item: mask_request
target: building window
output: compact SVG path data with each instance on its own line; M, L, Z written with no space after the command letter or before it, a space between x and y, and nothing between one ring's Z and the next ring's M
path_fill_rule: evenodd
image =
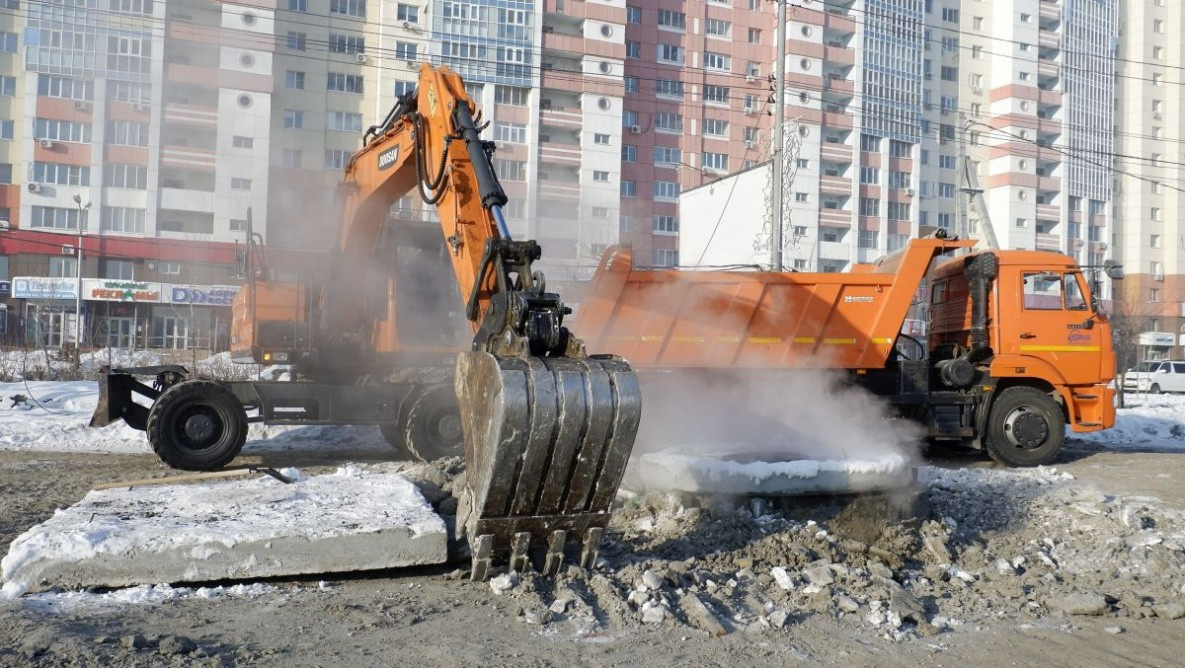
M909 203L897 202L888 202L888 218L891 220L909 220L910 218L911 205Z
M938 184L938 195L942 198L955 198L955 187L954 183L940 182Z
M636 181L630 180L622 180L620 189L622 197L627 197L631 198L636 197L637 186Z
M358 132L362 132L362 115L360 112L326 111L326 130L339 131Z
M78 222L80 213L77 208L62 208L38 206L32 206L31 211L31 219L28 224L32 228L67 230L79 230Z
M654 215L653 222L652 231L657 234L677 234L679 230L677 217L669 215Z
M134 280L134 262L129 260L121 260L109 259L105 261L104 273L104 277L108 279L119 280Z
M286 128L299 129L303 127L303 111L299 110L292 110L286 109L283 113L283 127Z
M1023 218L1015 218L1015 226L1018 228L1027 228L1028 224L1027 219Z
M249 191L252 187L252 183L251 179L236 177L232 177L231 180L230 186L232 190Z
M1161 217L1161 211L1159 207L1150 207L1150 220L1155 221L1160 221Z
M873 249L878 247L879 239L879 234L877 231L861 230L858 237L858 244L860 248L869 249Z
M864 216L875 216L879 215L879 210L880 200L876 198L861 197L859 203L859 215Z
M518 87L498 85L495 89L495 102L499 104L522 107L527 105L529 98L529 89Z
M592 217L595 219L609 219L609 208L605 207L595 206L592 209Z
M352 152L346 150L336 149L329 149L325 151L325 167L329 169L335 169L337 170L344 169Z
M610 173L607 171L594 170L592 174L594 182L608 183L610 180Z
M287 47L289 50L306 51L307 33L289 31L287 34Z
M880 152L880 138L875 136L862 134L860 143L862 152Z
M655 92L656 96L676 98L682 98L684 94L683 82L676 80L659 78L655 82Z
M499 158L495 158L493 161L494 170L501 180L522 182L526 180L527 168L525 161Z
M678 165L681 161L681 152L679 148L665 147L655 147L653 150L653 162L655 166L670 167Z
M1156 249L1161 247L1160 235L1150 235L1150 248Z
M331 91L361 94L363 93L363 84L364 76L358 75L341 73L329 72L327 76L327 90Z
M329 9L330 13L356 17L365 18L366 14L366 0L330 0Z
M798 158L796 162L796 167L799 169L810 169L810 160L805 158Z
M234 148L253 149L253 138L239 135L232 135L232 145Z
M657 25L661 27L681 31L685 30L686 17L684 13L671 10L667 10L659 9L657 16Z
M354 54L365 53L365 38L361 36L338 34L330 33L328 43L328 49L331 53ZM408 59L401 56L396 55L401 59ZM414 50L411 58L414 59ZM397 42L397 51L399 43L401 42Z
M708 136L727 138L729 124L726 120L705 118L703 122L703 135Z
M728 157L726 153L703 152L701 157L703 168L723 172L728 171Z
M795 201L799 203L804 203L809 202L809 193L799 191L795 193Z
M761 44L761 31L756 28L748 28L748 42L752 44Z
M704 52L704 68L709 70L724 71L730 71L731 67L731 59L729 55L713 52Z
M709 18L705 20L705 35L727 39L730 38L731 22L720 19Z
M603 133L594 133L594 144L603 145L610 145L610 135Z
M499 142L521 144L525 144L527 140L527 128L525 124L499 121L494 124L494 139Z
M637 163L637 150L636 146L628 145L622 145L621 157L622 163Z
M642 13L641 9L637 7L627 6L627 23L632 24L640 24L642 21Z
M669 249L653 249L653 267L673 267L678 266L678 251Z
M147 166L117 163L109 163L104 166L104 183L107 187L147 190Z
M30 172L30 178L33 182L72 186L90 186L90 167L53 163L33 162Z
M397 6L397 12L396 21L406 21L413 24L418 23L418 14L419 8L416 6L403 3L399 3Z
M157 264L157 271L159 274L170 275L179 275L181 272L181 263L173 261L159 261Z
M955 169L956 165L956 156L952 154L939 154L939 167L943 169Z
M943 22L958 23L959 19L959 11L955 8L943 7L941 15Z
M668 112L657 112L655 115L655 129L668 132L682 133L683 129L683 119L682 115Z
M675 182L663 181L654 181L652 189L652 195L655 200L672 202L677 200L680 191L679 184Z
M299 71L290 71L286 71L285 80L285 88L292 89L302 90L305 86L305 72Z
M716 85L705 85L704 90L704 99L706 103L711 103L716 104L727 105L729 101L730 90L728 87Z
M638 112L633 110L623 110L623 126L633 128L639 126L638 119Z
M114 207L104 206L101 213L101 230L105 232L112 232L138 234L143 234L145 230L145 210L136 208Z
M282 165L286 168L299 168L302 166L303 150L286 148L282 150Z
M77 263L75 258L71 257L49 257L49 276L54 278L77 277Z
M287 5L289 11L296 12L307 12L307 0L288 0Z
M639 93L639 81L637 77L633 76L628 76L624 78L624 92L629 93Z
M681 46L659 43L657 58L659 62L683 65L685 56L685 50Z

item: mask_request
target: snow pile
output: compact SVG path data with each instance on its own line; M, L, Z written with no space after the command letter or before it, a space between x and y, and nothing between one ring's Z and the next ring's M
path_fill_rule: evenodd
M148 581L200 581L232 577L240 571L256 576L309 572L288 569L309 559L307 548L294 553L285 541L315 547L318 541L330 542L353 536L406 533L414 543L420 536L438 536L443 550L445 526L413 484L399 474L365 473L351 465L329 475L304 477L295 472L296 481L288 485L270 477L238 481L93 490L74 506L56 511L52 518L16 537L0 565L8 596L23 594L27 583L40 582L44 573L57 573L65 562L70 577L95 578L86 584L125 584L128 577L151 578L154 570L163 576ZM259 564L251 546L260 545L270 557ZM121 561L138 563L142 573L131 577L125 572L136 568ZM249 553L242 557L227 557L231 550L241 547ZM348 565L354 555L338 555L334 559ZM334 571L334 564L321 561L323 572ZM185 574L176 572L180 562Z
M92 611L96 609L113 608L129 605L154 605L169 601L188 599L256 598L277 592L274 586L258 583L208 587L174 587L166 584L141 585L102 592L81 592L77 591L28 594L20 602L27 607L50 613L68 613L80 610Z
M1070 438L1100 449L1172 452L1185 451L1185 395L1130 394L1126 394L1126 408L1118 409L1116 425L1112 429L1084 434L1069 433Z

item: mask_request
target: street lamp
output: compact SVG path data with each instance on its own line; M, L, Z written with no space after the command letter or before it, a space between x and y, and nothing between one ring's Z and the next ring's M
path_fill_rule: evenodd
M73 200L79 209L78 226L78 234L76 250L77 275L76 300L75 344L77 357L80 362L82 342L82 281L83 259L83 239L85 223L85 213L92 205L90 201L83 203L80 193L74 193Z

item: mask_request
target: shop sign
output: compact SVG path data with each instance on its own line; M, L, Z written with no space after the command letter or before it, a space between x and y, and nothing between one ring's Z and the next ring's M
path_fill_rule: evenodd
M1177 336L1170 332L1156 332L1142 332L1138 334L1138 345L1156 347L1171 347L1175 344Z
M0 295L6 295L11 293L12 289L11 282L9 281L0 281Z
M128 302L161 302L161 285L157 283L152 283L136 281L84 279L84 297L89 300Z
M12 281L12 297L20 299L76 299L76 288L77 279L69 278L23 277L14 277Z
M210 286L172 285L169 294L169 302L176 304L186 304L220 306L227 306L231 304L233 299L239 290L239 286Z

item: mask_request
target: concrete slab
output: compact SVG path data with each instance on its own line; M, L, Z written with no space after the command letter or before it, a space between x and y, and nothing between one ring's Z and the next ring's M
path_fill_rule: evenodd
M164 485L91 491L79 502L16 538L0 565L5 591L9 596L52 588L115 587L143 584L210 581L366 570L443 563L447 558L447 527L411 482L396 474L364 473L349 466L334 474L303 478L287 485L269 477L242 481Z
M840 460L815 460L784 453L739 452L670 449L641 455L632 460L626 476L626 486L639 491L667 491L745 496L798 496L802 495L860 493L900 489L910 485L913 477L911 461L903 455L894 453L875 458Z

